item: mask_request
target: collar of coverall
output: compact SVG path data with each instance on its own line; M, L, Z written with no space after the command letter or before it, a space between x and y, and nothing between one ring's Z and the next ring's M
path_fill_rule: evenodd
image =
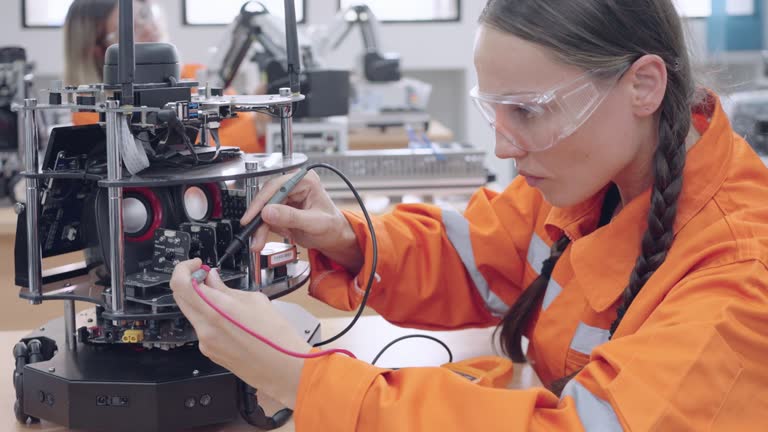
M575 272L589 277L579 279L586 281L585 292L591 307L598 312L606 310L613 305L624 290L631 270L635 263L643 234L647 226L646 220L650 205L650 189L634 199L607 225L595 230L606 189L585 202L568 208L551 208L545 223L546 232L553 242L564 233L574 240L571 247L571 262ZM678 202L678 211L675 224L675 233L679 232L713 197L725 179L733 147L731 126L717 96L710 92L703 103L694 108L693 124L701 135L699 141L689 150L686 161L683 190Z

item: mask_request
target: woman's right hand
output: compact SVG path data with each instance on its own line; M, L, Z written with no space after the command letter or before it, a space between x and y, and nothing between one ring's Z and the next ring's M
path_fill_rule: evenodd
M272 179L264 185L243 216L240 222L244 225L252 220L261 210L264 223L254 234L250 250L257 253L263 249L270 231L287 238L308 249L316 249L329 258L347 269L352 274L358 274L364 262L364 256L350 224L325 191L318 176L314 171L309 171L306 175L289 194L284 204L265 205L282 185L291 178L291 173Z

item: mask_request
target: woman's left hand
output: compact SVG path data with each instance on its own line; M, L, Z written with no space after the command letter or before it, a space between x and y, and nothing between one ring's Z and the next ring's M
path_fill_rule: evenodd
M201 261L197 259L177 264L170 284L177 304L195 329L199 340L199 350L216 363L229 370L253 387L267 394L290 409L294 408L303 363L303 359L288 356L273 349L234 325L207 304L195 291L191 283L191 274L201 267ZM236 290L226 287L216 271L212 271L200 287L211 302L244 325L285 349L303 354L311 351L311 346L299 336L297 332L286 319L277 312L267 297L261 293Z

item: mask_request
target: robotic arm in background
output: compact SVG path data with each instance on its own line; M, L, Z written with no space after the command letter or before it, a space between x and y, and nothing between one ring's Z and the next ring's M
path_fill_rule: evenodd
M213 63L216 73L214 85L225 88L231 85L253 43L258 42L264 49L266 54L276 61L285 62L287 58L287 50L285 44L285 32L281 25L280 21L270 14L266 7L258 1L249 1L242 6L240 13L236 18L227 37L228 46L224 49L219 49ZM260 63L261 67L266 66Z
M402 78L400 56L396 54L383 54L379 48L378 21L369 6L358 4L339 12L328 26L308 31L300 37L301 88L307 99L295 109L294 118L309 118L320 119L335 116L348 116L350 125L380 126L411 124L428 128L429 118L426 107L431 87L421 81ZM229 28L209 67L211 84L217 87L229 87L246 60L256 63L264 75L268 93L276 93L288 83L286 61L285 35L282 23L260 1L250 0L242 6L240 13ZM347 68L332 69L327 59L330 54L339 48L356 27L360 29L363 45L363 52L358 61L356 77L352 78ZM250 57L249 53L253 45L260 45L258 52Z
M233 81L254 42L259 42L264 52L258 54L253 58L263 72L278 64L284 67L287 54L285 43L285 32L281 20L272 15L262 3L252 0L244 4L227 34L226 48L218 50L211 68L216 71L214 86L229 87ZM340 46L356 25L360 26L364 46L363 63L363 75L368 82L386 82L399 81L401 78L399 54L381 54L378 43L377 32L378 20L367 5L354 5L337 14L333 22L327 27L331 30L318 35L313 43L301 45L303 71L317 69L322 66L319 60Z
M282 19L273 16L261 2L250 0L243 5L239 14L226 32L225 39L216 52L209 67L211 85L225 88L230 86L240 70L254 43L260 45L261 51L248 60L256 62L260 70L266 74L267 93L278 93L280 87L287 87L290 81L289 76L293 72L288 70L286 36ZM302 92L306 95L305 101L295 107L294 118L321 118L333 116L343 116L349 114L350 84L350 75L348 70L331 70L321 67L315 60L311 46L300 42L297 57L292 63L301 64L301 73L299 77Z
M319 55L324 56L331 51L336 50L347 37L355 26L359 25L361 31L364 46L363 63L363 75L368 82L389 82L401 80L400 61L400 56L396 54L382 54L378 41L378 21L369 7L363 4L358 4L338 13L333 23L329 26L330 32L320 37L316 47Z

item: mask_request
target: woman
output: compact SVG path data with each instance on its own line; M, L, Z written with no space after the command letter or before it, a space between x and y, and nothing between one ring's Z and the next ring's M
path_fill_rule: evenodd
M118 0L75 0L70 7L64 24L65 44L65 81L67 85L77 85L103 82L103 69L106 50L111 45L119 42L118 37L119 23ZM243 113L236 118L223 122L220 131L220 135L223 145L237 146L247 153L260 153L264 151L265 141L257 126L257 116L253 113ZM139 0L134 2L134 25L136 42L151 42L164 41L168 39L159 6L152 0ZM73 121L75 125L90 124L98 121L98 113L73 113ZM186 65L182 71L182 78L194 80L199 65Z
M178 266L172 285L179 304L198 332L202 352L295 410L297 430L369 431L622 430L766 430L768 375L768 269L768 171L744 140L734 134L715 94L695 90L680 21L671 0L490 0L482 14L474 51L479 87L471 93L496 130L496 155L514 159L521 174L502 194L482 190L475 194L464 215L426 205L406 205L375 221L380 258L369 304L394 324L430 329L499 326L504 351L516 361L527 357L548 389L502 390L479 387L441 369L383 370L339 354L305 361L282 356L220 318L191 289L188 275L200 265L197 260ZM361 300L359 288L370 274L371 242L361 217L336 210L315 176L308 176L283 205L266 206L262 214L269 227L311 248L312 282L310 294L338 308L351 309ZM209 294L223 309L285 347L306 353L311 348L291 333L263 295L228 290L213 271L206 282ZM254 217L278 186L270 183L247 212L244 222ZM265 243L266 227L256 234L257 248ZM519 346L522 335L530 340L526 357Z

